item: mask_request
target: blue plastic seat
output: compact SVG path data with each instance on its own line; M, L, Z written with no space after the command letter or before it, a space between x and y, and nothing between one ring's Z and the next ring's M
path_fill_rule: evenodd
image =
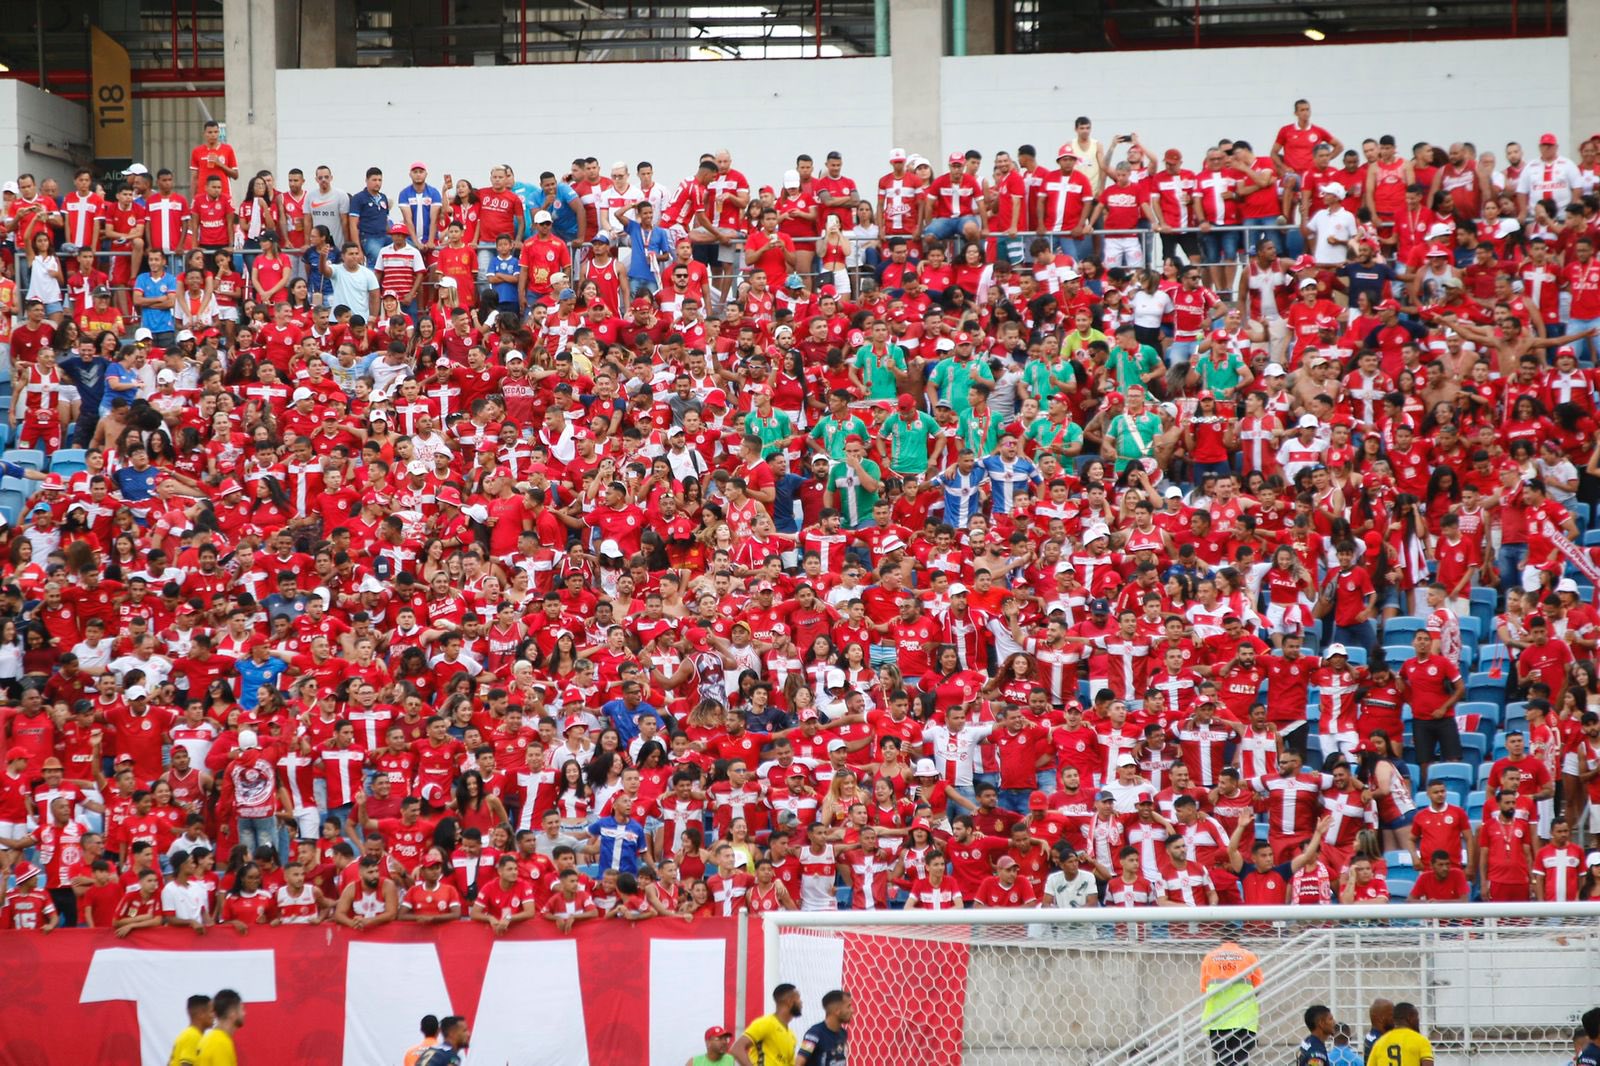
M1476 783L1479 787L1487 788L1487 783L1494 764L1492 761L1483 761L1478 767Z
M1390 900L1403 902L1408 900L1416 881L1414 873L1404 872L1398 874L1391 872L1387 877L1387 886Z
M83 469L86 463L86 449L69 448L56 451L50 455L48 469L57 473L61 464L74 464L77 471Z
M1392 876L1396 869L1408 869L1413 868L1412 855L1406 850L1394 849L1396 850L1385 851L1383 855L1384 860Z
M1415 657L1415 649L1409 645L1387 645L1384 649L1384 655L1391 667L1397 668L1402 663L1406 662Z
M1489 757L1490 737L1482 732L1461 733L1460 740L1463 750L1463 758L1472 763L1480 763Z
M1581 536L1580 541L1580 546L1589 546L1600 545L1600 529L1595 528L1591 528L1584 531Z
M1478 618L1469 615L1458 619L1462 634L1463 643L1472 646L1477 646L1485 634L1485 628Z
M1466 700L1473 703L1492 704L1498 712L1504 701L1505 684L1501 679L1488 679L1486 673L1473 673L1467 687Z
M20 493L0 491L0 514L3 514L7 522L14 527L19 523L27 501Z
M1365 647L1353 646L1347 649L1349 666L1365 666L1368 662L1368 651Z
M1426 627L1426 619L1414 617L1405 616L1389 619L1384 623L1382 632L1385 644L1396 644L1409 641L1414 633Z
M43 451L35 449L9 449L0 454L0 459L40 471L44 471L46 460Z
M1452 782L1459 786L1459 791L1464 795L1471 790L1476 780L1475 772L1472 766L1465 762L1437 762L1428 765L1426 784L1430 784L1436 781L1443 781L1448 788Z
M40 483L29 479L5 476L0 478L0 491L17 493L25 499L30 498L37 490Z
M1476 714L1485 719L1492 719L1497 725L1501 718L1501 707L1497 702L1489 701L1469 701L1457 704L1454 711L1457 716Z
M1468 794L1465 809L1470 817L1475 818L1480 817L1487 798L1486 790L1474 790Z

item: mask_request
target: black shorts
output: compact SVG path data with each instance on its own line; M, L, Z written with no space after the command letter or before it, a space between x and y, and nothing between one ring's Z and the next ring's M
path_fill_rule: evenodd
M714 242L692 243L692 257L694 261L710 267L717 266L721 244Z

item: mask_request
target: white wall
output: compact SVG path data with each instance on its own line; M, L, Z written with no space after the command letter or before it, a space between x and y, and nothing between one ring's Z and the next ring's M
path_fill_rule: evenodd
M885 171L894 115L889 59L846 59L519 66L515 67L278 71L279 167L332 165L339 186L353 192L367 166L380 165L396 190L414 158L426 162L435 181L446 171L482 183L491 164L508 160L530 182L541 169L560 170L575 154L656 163L658 180L669 183L692 172L699 152L726 146L752 183L775 185L798 151L820 160L832 148L844 153L846 173L865 185ZM1292 47L1264 56L1258 49L943 58L937 70L943 144L902 144L936 159L953 150L993 151L1033 142L1047 158L1071 134L1073 117L1088 113L1102 138L1134 129L1153 151L1176 146L1197 166L1203 146L1225 136L1250 139L1263 154L1301 95L1313 100L1315 121L1352 146L1365 137L1393 133L1407 153L1412 142L1469 139L1497 155L1512 138L1530 149L1544 130L1566 131L1569 115L1567 42L1553 38L1481 42Z
M82 105L39 90L15 79L0 80L0 173L9 181L20 173L32 172L41 182L48 177L55 177L64 189L70 188L73 165L68 162L26 151L24 145L28 138L58 146L87 144L87 113Z
M491 164L511 162L520 181L536 182L540 170L562 171L577 154L596 156L604 169L617 160L654 163L657 180L671 184L694 171L700 152L729 147L736 166L756 185L777 183L798 152L809 152L819 163L830 149L842 152L850 175L876 175L889 145L889 60L849 59L562 65L536 64L520 67L278 71L278 161L282 169L330 164L340 187L353 192L370 164L383 168L391 191L407 182L406 169L413 160L425 161L435 184L445 172L485 185Z
M1313 102L1313 121L1357 149L1362 138L1394 134L1404 155L1417 140L1443 145L1466 139L1503 160L1504 143L1519 140L1531 158L1539 135L1550 129L1563 137L1568 125L1568 47L1564 37L1499 41L1292 47L1273 50L1241 49L944 58L941 65L945 152L977 148L989 155L998 148L1033 142L1047 160L1061 142L1071 138L1074 117L1088 114L1101 141L1132 130L1156 153L1177 146L1190 166L1198 166L1205 146L1223 137L1244 138L1264 155L1280 126L1292 120L1292 102L1301 96Z

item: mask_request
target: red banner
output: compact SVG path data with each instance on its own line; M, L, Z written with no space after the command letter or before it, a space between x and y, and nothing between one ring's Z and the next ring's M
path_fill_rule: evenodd
M736 1027L765 1011L759 921L749 925L747 1003L736 1006L737 919L594 921L564 936L540 921L498 938L482 925L465 923L428 929L394 925L363 935L334 926L258 928L243 936L223 927L199 937L187 930L154 930L120 941L104 931L0 934L5 959L0 981L0 1066L164 1066L185 1020L187 996L234 987L247 1002L246 1024L237 1037L241 1062L391 1066L420 1038L418 1023L423 1014L461 1013L473 1027L471 1059L480 1065L623 1066L682 1062L704 1051L703 1030L714 1023Z

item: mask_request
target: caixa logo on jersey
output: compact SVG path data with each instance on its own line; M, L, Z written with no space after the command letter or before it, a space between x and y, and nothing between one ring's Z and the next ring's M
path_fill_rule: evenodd
M188 995L235 988L247 1003L246 1023L237 1036L241 1061L313 1062L363 1066L398 1062L419 1039L419 1018L457 1012L471 1020L474 1061L564 1066L685 1060L704 1051L703 1031L760 1014L760 929L748 936L748 999L736 1007L738 919L596 921L564 936L540 918L501 938L476 922L429 929L397 925L359 935L334 925L258 928L243 936L223 927L200 937L187 930L159 930L119 942L106 932L75 930L49 934L0 933L8 965L0 969L0 1064L164 1066L186 1020L184 1002Z

